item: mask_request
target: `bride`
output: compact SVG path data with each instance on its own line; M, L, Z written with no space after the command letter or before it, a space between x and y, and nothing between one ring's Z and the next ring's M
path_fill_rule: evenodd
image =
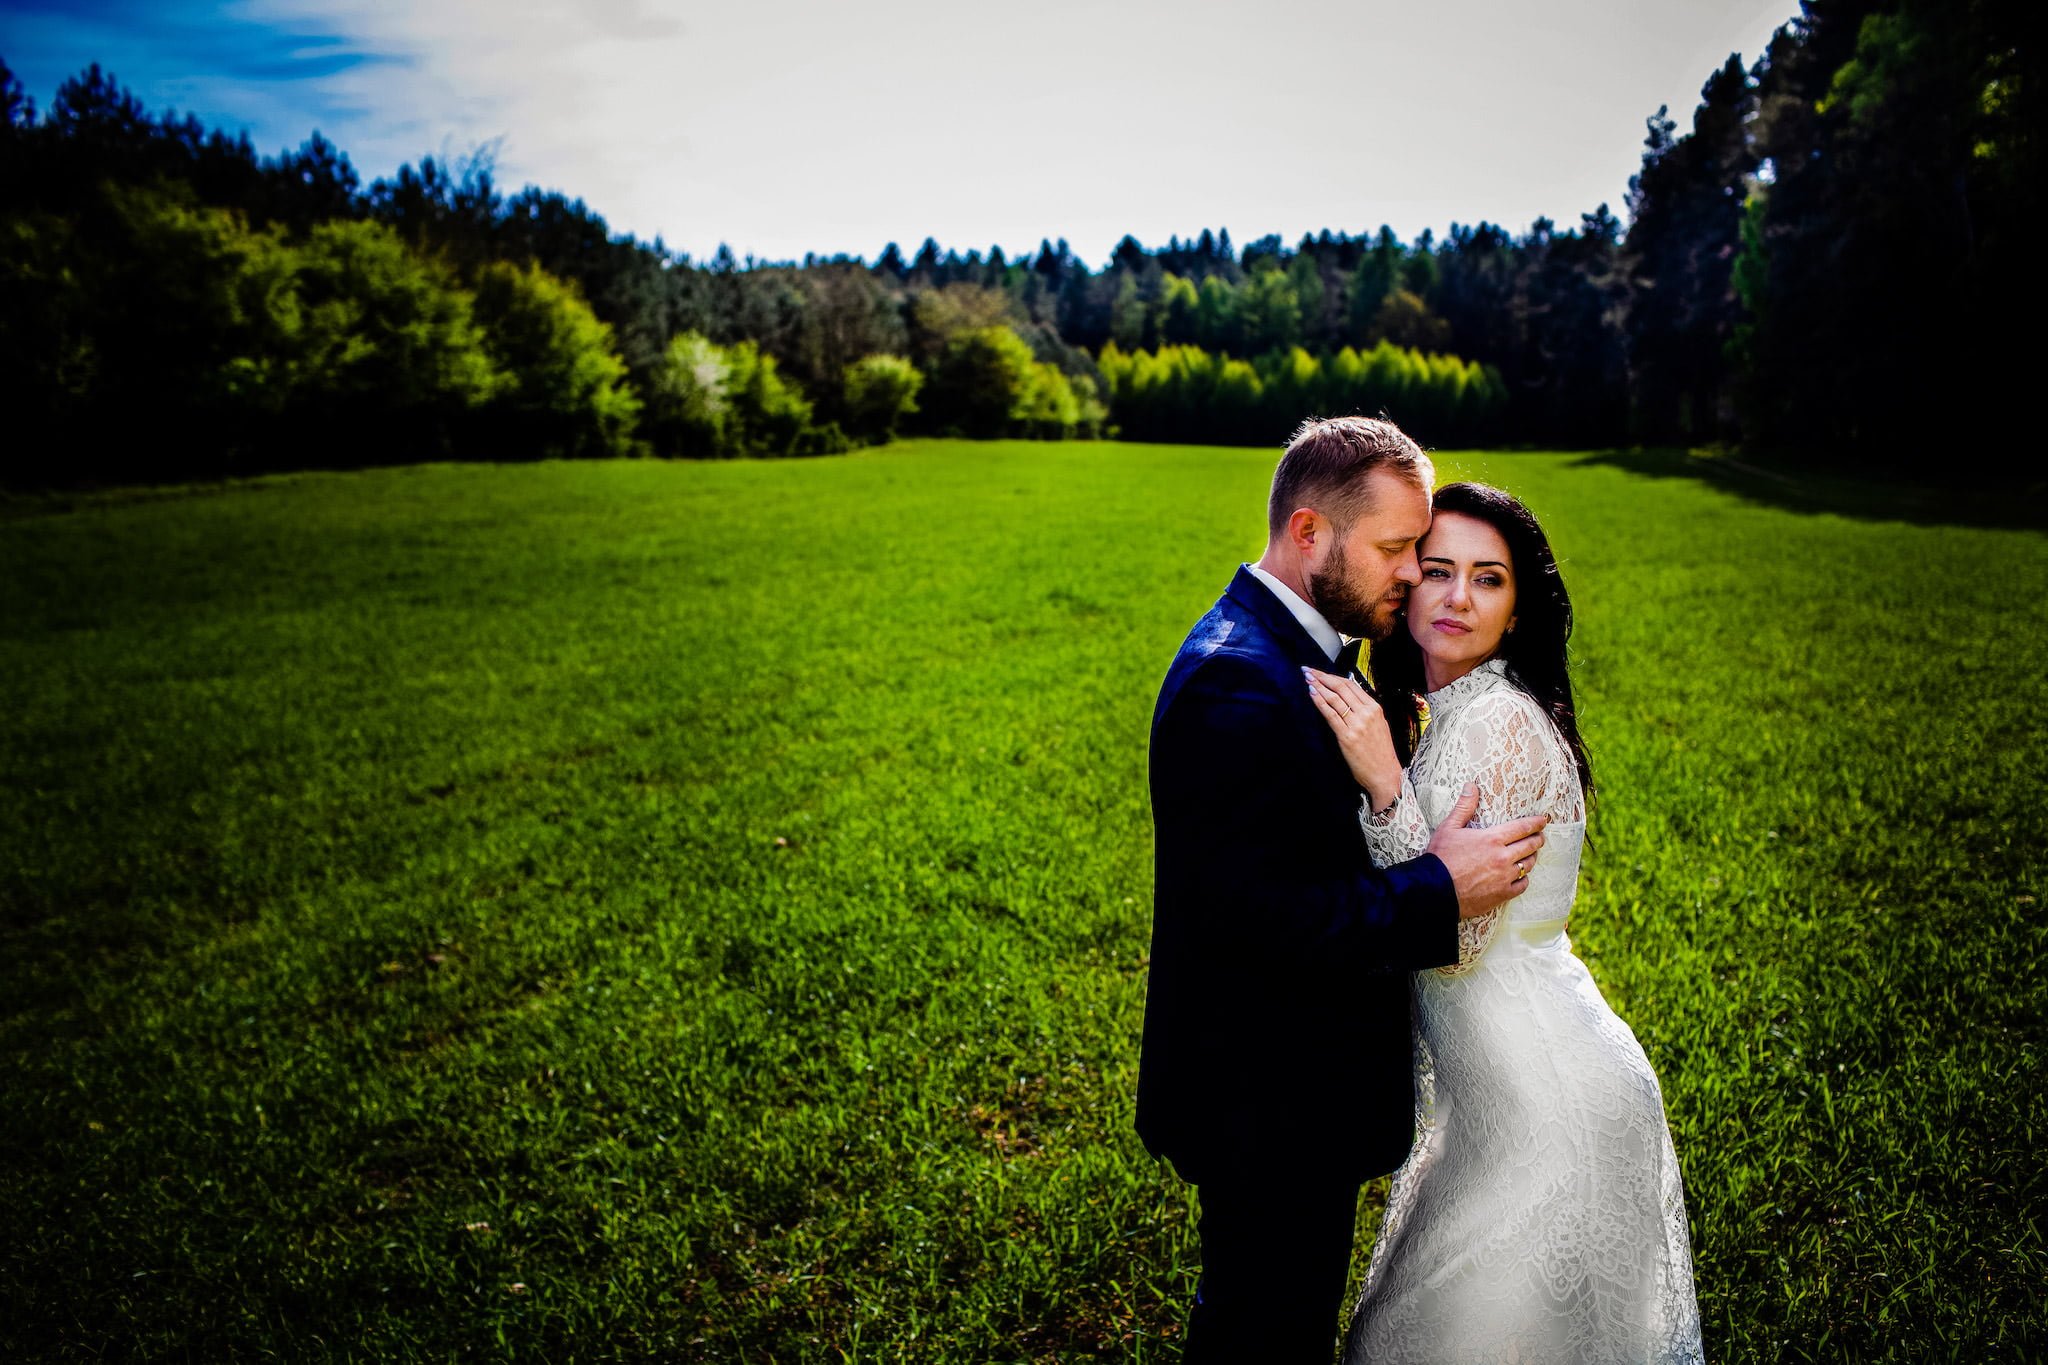
M1697 1362L1703 1358L1682 1188L1656 1077L1634 1035L1607 1005L1566 936L1593 782L1574 714L1566 661L1571 606L1547 541L1530 511L1504 491L1464 482L1438 490L1404 624L1370 653L1379 702L1351 679L1310 672L1309 688L1368 798L1360 819L1376 865L1413 858L1466 784L1480 788L1479 825L1547 813L1547 843L1527 871L1529 890L1487 915L1461 921L1459 962L1416 976L1418 1138L1393 1187L1348 1335L1345 1362ZM1418 694L1426 692L1427 724L1418 743Z

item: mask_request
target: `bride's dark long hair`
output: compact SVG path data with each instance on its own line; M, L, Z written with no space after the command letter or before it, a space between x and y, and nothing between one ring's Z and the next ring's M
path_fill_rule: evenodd
M1590 761L1578 727L1568 669L1567 646L1573 623L1571 603L1548 540L1530 510L1506 491L1474 481L1446 485L1432 495L1433 513L1466 515L1495 529L1509 546L1516 594L1513 630L1504 636L1495 654L1505 662L1507 679L1537 702L1553 721L1573 755L1589 813L1594 790ZM1370 645L1370 673L1402 765L1410 761L1420 734L1420 713L1425 691L1422 651L1410 633L1405 608L1391 636Z

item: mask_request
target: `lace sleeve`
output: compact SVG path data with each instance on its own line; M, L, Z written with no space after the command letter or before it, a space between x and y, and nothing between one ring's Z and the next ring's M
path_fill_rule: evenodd
M1384 869L1419 855L1427 847L1432 831L1423 814L1408 773L1404 770L1400 792L1393 806L1375 817L1369 796L1361 802L1360 815L1361 827L1374 866Z
M1437 753L1443 765L1441 780L1455 792L1469 782L1479 786L1479 803L1473 826L1489 826L1532 815L1545 814L1562 821L1584 818L1575 765L1553 726L1528 696L1513 688L1501 688L1476 699L1451 722L1455 729L1443 736ZM1459 962L1436 969L1449 976L1469 969L1483 952L1502 916L1503 905L1459 921Z

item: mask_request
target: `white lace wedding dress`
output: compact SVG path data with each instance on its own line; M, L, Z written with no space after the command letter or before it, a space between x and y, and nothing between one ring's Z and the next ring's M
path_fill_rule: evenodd
M1584 800L1571 753L1545 714L1493 660L1428 696L1428 721L1395 808L1378 819L1361 816L1373 860L1382 867L1417 855L1466 782L1480 784L1479 825L1543 812L1552 816L1525 892L1491 915L1461 922L1459 964L1416 976L1418 1139L1393 1179L1386 1216L1349 1329L1345 1364L1699 1362L1703 1356L1681 1181L1655 1075L1632 1031L1609 1008L1565 935L1585 832Z

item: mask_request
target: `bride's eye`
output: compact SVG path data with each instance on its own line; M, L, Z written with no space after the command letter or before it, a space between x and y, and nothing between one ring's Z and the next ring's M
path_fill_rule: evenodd
M1422 576L1425 578L1443 578L1448 577L1448 572L1442 568L1436 567L1424 568Z

